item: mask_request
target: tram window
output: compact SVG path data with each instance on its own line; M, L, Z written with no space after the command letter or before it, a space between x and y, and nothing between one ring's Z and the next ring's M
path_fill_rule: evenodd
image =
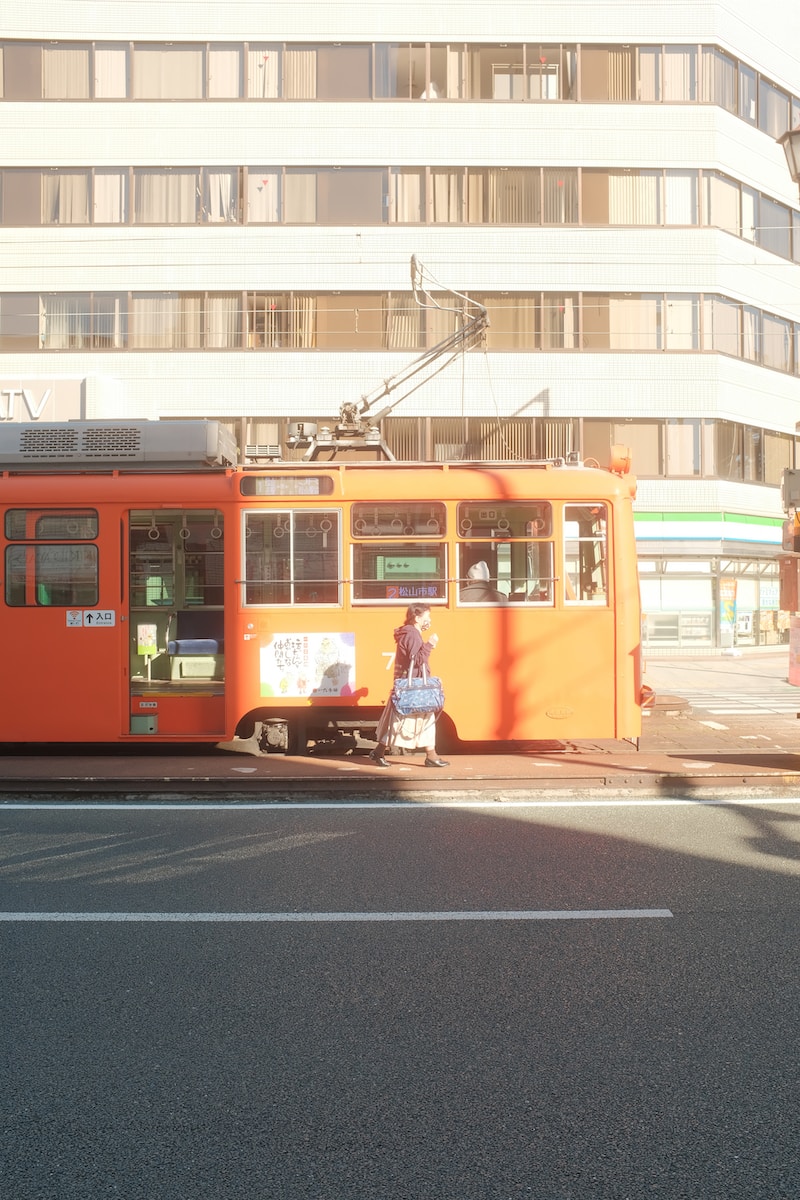
M447 558L445 545L426 542L397 542L371 543L353 544L353 601L391 602L409 604L416 601L441 601L447 599Z
M5 562L5 602L11 606L51 607L94 606L98 604L98 554L96 545L56 544L16 545L7 547Z
M500 540L485 539L460 543L458 548L459 556L459 605L521 603L554 604L553 541L543 540L504 539Z
M414 537L440 538L446 531L446 508L442 502L376 503L358 502L353 504L351 512L352 537L361 538Z
M8 540L46 540L51 541L62 540L67 541L95 539L98 535L98 513L94 510L65 510L15 509L8 510L5 516L5 535Z
M606 605L608 601L607 562L607 505L599 504L566 505L564 512L564 572L565 602L570 603L590 603Z
M251 512L245 513L244 566L244 604L249 605L283 605L340 604L340 561L339 514L336 510L284 511Z
M458 505L458 536L465 538L491 538L550 537L552 532L552 508L549 502L535 501L505 501L492 502L480 501L476 502L464 502Z

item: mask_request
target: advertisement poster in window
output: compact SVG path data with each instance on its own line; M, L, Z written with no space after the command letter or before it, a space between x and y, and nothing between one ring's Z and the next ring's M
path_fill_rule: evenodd
M276 633L261 647L260 666L261 696L305 698L347 696L353 694L355 675L355 633L308 633Z

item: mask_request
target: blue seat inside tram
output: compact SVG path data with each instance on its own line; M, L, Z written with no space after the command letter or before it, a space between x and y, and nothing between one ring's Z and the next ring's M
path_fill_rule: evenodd
M215 655L224 653L223 618L223 611L194 611L177 612L171 621L168 633L167 651L171 655Z

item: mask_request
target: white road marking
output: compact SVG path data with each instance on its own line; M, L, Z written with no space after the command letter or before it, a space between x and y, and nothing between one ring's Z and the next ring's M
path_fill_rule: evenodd
M276 912L270 913L248 912L187 913L107 912L0 912L0 922L97 922L158 923L162 922L223 923L229 922L252 923L427 922L480 921L525 921L635 919L661 919L674 917L670 909L619 909L615 910L529 910L397 912Z
M800 805L800 796L776 795L773 790L763 795L754 794L758 789L753 787L748 794L738 795L734 792L725 797L655 797L604 799L589 797L574 799L508 800L504 794L488 799L452 798L452 794L437 793L430 799L385 802L319 801L296 802L276 800L240 802L177 802L171 800L140 802L103 802L99 803L70 801L50 802L0 802L0 813L7 811L31 812L36 811L86 812L113 811L124 813L135 811L161 812L170 811L237 813L255 811L275 813L329 810L362 811L410 810L422 814L430 814L444 810L461 810L511 808L523 809L628 808L764 806L769 805ZM718 791L727 784L723 777L713 783ZM680 791L680 778L675 783L675 790Z

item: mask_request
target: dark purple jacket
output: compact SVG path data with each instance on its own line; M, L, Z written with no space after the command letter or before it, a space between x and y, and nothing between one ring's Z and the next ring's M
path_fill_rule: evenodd
M430 644L424 641L418 629L413 625L405 624L393 630L397 648L396 653L394 671L395 678L408 676L409 666L412 662L414 666L413 677L421 676L423 665L427 666L429 657L433 648Z

